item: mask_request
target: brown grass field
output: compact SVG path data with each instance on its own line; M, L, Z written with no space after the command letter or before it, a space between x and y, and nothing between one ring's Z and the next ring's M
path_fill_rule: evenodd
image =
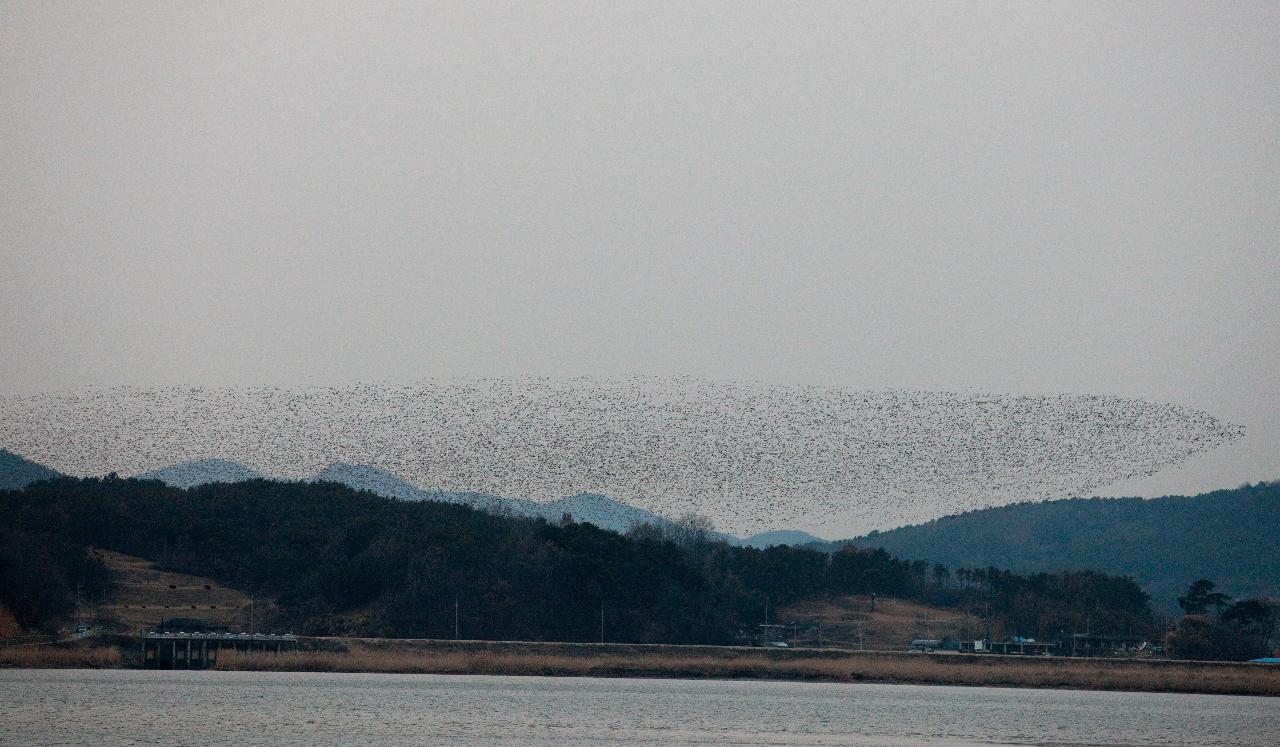
M961 640L985 637L982 621L966 613L898 599L882 598L873 603L870 597L861 596L814 597L800 601L778 611L776 620L785 621L793 620L802 621L802 631L797 641L801 645L825 644L841 648L877 651L906 650L912 640L917 638L938 639L948 638Z
M682 646L594 646L590 644L440 644L398 645L361 639L339 644L329 640L329 648L285 653L228 653L219 660L218 669L232 670L469 674L566 676L765 679L838 682L867 682L1257 695L1280 696L1280 668L1251 664L1083 659L817 650L772 650Z

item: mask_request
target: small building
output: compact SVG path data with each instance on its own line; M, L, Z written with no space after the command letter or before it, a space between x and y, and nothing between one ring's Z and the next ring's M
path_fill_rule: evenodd
M1014 637L1004 641L990 641L986 646L988 651L995 654L1014 655L1032 655L1049 656L1057 653L1058 644L1049 642L1041 642L1034 639L1019 637Z
M1145 650L1150 644L1145 638L1134 636L1122 636L1093 633L1076 633L1071 636L1070 643L1070 656L1091 656L1132 655Z

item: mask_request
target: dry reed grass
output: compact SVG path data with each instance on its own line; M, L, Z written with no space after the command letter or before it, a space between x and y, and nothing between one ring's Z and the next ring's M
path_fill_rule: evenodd
M770 679L851 682L884 682L926 684L1267 695L1280 695L1280 669L1256 665L1051 659L1013 659L1005 657L957 657L892 654L843 654L838 656L790 658L747 653L731 657L675 654L622 655L602 654L592 656L490 651L387 651L386 650L304 651L277 654L229 652L218 660L218 669L239 670L572 676Z
M116 647L61 647L49 645L23 645L0 648L0 668L106 668L121 667L123 660L120 650Z

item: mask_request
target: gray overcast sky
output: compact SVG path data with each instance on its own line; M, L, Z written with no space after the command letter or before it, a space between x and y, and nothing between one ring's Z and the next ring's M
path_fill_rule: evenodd
M860 387L1119 394L1190 405L1250 428L1245 441L1113 493L1184 492L1280 476L1280 246L1280 3L726 4L301 5L1 3L0 15L0 384L7 393L113 384L300 384L456 376L673 374Z

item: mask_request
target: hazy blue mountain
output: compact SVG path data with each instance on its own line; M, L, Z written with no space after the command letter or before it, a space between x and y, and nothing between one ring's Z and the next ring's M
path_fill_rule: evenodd
M18 490L33 482L61 477L61 473L52 469L26 459L6 449L0 449L0 490Z
M768 547L780 545L803 546L812 543L825 543L823 539L799 530L776 530L759 533L740 540L740 545L764 549Z
M1019 572L1090 568L1113 574L1131 574L1163 609L1172 609L1178 597L1194 579L1206 578L1215 581L1223 591L1237 597L1280 592L1280 481L1216 491L1192 497L1075 499L1014 505L968 512L847 541L861 547L881 547L901 559L924 559L954 567L998 567Z
M355 465L336 462L307 480L313 482L328 481L342 484L357 490L364 490L386 497L409 501L429 500L469 505L482 510L499 511L503 509L525 516L535 502L518 499L503 498L472 492L429 490L415 486L394 473L371 465Z
M479 510L505 515L540 518L556 523L567 513L577 522L588 522L605 529L622 532L641 522L665 527L672 523L668 518L603 495L585 493L546 502L496 496L475 492L431 490L416 486L390 471L369 465L356 465L336 462L310 478L307 482L333 482L386 497L409 501L429 500L468 505ZM159 479L174 487L186 488L213 482L234 482L262 478L261 474L236 463L217 459L210 459L180 464L140 475L140 479ZM713 534L714 539L757 547L785 544L802 545L823 540L803 532L784 530L760 534L746 540L725 534Z
M558 521L567 513L576 521L592 523L602 528L623 532L636 523L645 522L663 524L668 520L648 511L631 506L602 495L582 494L547 502L541 502L515 498L506 498L479 493L430 490L417 487L392 472L368 465L354 465L335 463L313 477L310 481L331 481L384 496L404 500L430 500L464 504L494 513Z
M335 462L309 479L308 482L334 482L346 485L357 490L365 490L382 496L404 500L447 500L437 491L427 491L412 485L393 473L368 465L357 465Z
M188 488L210 483L232 483L265 478L262 474L237 463L219 459L204 459L179 463L160 469L138 475L138 479L156 479L176 488Z

